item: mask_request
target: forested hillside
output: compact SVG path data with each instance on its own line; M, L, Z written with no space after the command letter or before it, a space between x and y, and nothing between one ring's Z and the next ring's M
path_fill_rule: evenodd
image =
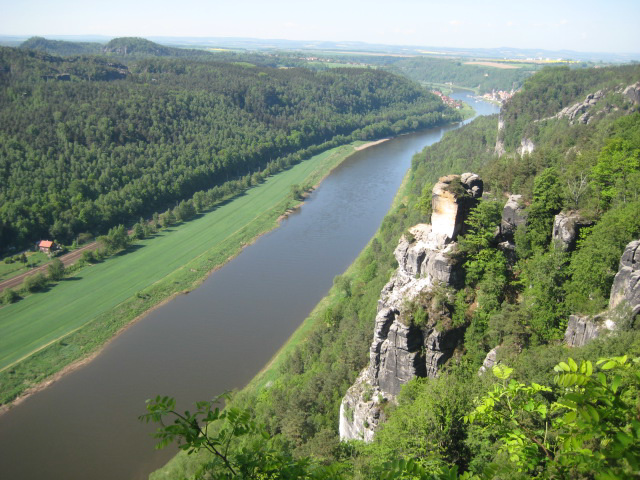
M391 71L401 74L415 81L429 83L442 83L451 82L456 85L473 89L477 89L480 93L490 92L492 89L508 91L518 89L526 79L532 75L539 67L533 64L518 64L502 63L503 69L485 65L480 62L475 64L465 59L443 59L424 57L413 57L394 61L389 67Z
M229 456L242 469L251 461L280 463L290 455L331 465L303 478L456 478L464 471L482 478L636 478L639 466L637 402L640 375L636 357L640 356L640 324L624 307L609 313L616 322L615 331L569 350L563 342L569 314L600 312L608 306L609 292L625 246L640 235L640 96L640 66L581 71L549 69L528 80L498 118L484 118L446 135L442 142L415 156L407 186L375 237L350 270L337 278L330 294L312 314L310 333L231 401L264 426L270 441L240 440L246 451ZM406 314L416 329L430 322L437 331L463 331L454 353L435 378L418 378L408 382L394 402L364 398L379 403L383 423L372 443L338 441L340 401L368 361L380 291L398 265L392 253L410 226L430 220L432 186L441 175L471 171L481 173L487 194L469 216L468 231L460 238L455 259L462 269L462 283L456 291L442 291L405 305ZM203 452L194 458L178 457L157 476L176 478L225 466ZM510 194L521 194L518 206L525 214L507 246L501 239L502 208ZM552 241L556 214L577 215L578 241L564 244L558 233ZM495 360L502 365L495 373L477 374L488 352L499 345ZM602 94L582 108L564 110L600 90ZM517 151L524 131L528 132L529 149ZM435 304L439 310L438 318L424 318Z
M410 81L382 71L359 69L336 69L324 72L295 69L278 69L185 59L150 57L120 64L116 57L59 57L29 50L5 48L0 50L0 182L0 244L3 249L25 245L34 240L50 236L67 243L81 232L102 232L112 226L163 210L199 192L241 177L248 185L317 151L355 139L368 139L409 131L459 119L459 114Z

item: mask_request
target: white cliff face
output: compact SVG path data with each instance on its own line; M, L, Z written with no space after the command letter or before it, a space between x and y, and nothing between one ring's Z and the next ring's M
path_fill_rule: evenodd
M425 325L413 325L406 308L408 302L419 301L439 286L457 286L460 277L459 267L453 255L457 244L452 240L463 228L463 219L482 193L482 182L476 174L466 174L462 176L443 177L433 190L434 206L431 225L419 224L409 229L411 241L406 236L402 237L394 253L398 263L398 268L388 283L383 287L378 304L373 340L370 349L370 361L343 399L340 411L340 436L342 440L357 439L371 441L378 426L384 418L383 404L394 401L402 386L414 377L437 377L439 367L450 358L461 337L461 332L455 330L440 332L435 329L436 320L428 320Z
M526 154L532 154L535 149L535 145L532 140L527 138L523 138L521 141L521 145L517 149L517 153L521 156L525 155Z

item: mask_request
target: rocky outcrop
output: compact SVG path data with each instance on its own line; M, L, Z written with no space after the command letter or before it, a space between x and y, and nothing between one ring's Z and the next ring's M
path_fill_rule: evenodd
M627 99L636 105L640 104L640 82L636 82L636 83L628 86L624 89L623 94Z
M516 150L518 154L518 155L522 156L526 154L532 154L535 149L535 145L532 140L527 138L523 138L521 141L521 145Z
M432 214L431 221L433 232L438 235L443 234L452 240L461 232L464 226L464 220L471 208L475 206L478 200L482 196L483 182L477 174L466 173L462 175L452 175L441 177L434 187L432 193Z
M619 270L614 279L610 295L609 309L613 310L623 303L631 309L631 316L634 317L640 314L640 239L627 244L620 261Z
M494 153L499 157L505 154L506 152L504 145L503 133L505 126L504 120L501 115L498 120L498 132L496 142L494 149Z
M447 295L446 287L456 287L461 279L461 269L455 257L456 244L453 240L464 228L464 220L468 212L482 194L482 181L475 173L442 177L433 189L433 204L432 225L420 224L413 227L401 239L394 253L399 266L390 280L383 288L379 299L369 364L343 398L340 411L340 439L360 439L371 441L383 415L382 404L394 401L402 386L415 377L436 377L440 368L452 355L463 335L459 330L439 328L435 325L450 313L442 308L442 302L434 300L439 296ZM413 316L416 311L423 312L419 321Z
M584 345L595 338L602 335L604 332L614 330L615 324L610 320L606 319L605 315L601 314L593 317L587 316L570 315L565 334L564 340L567 345L571 347L579 347Z
M588 95L583 102L578 102L561 110L561 111L552 118L568 118L570 124L574 124L576 120L581 123L588 123L591 116L587 111L592 107L605 95L603 89L596 92Z
M565 343L570 346L582 346L606 332L616 329L616 321L620 318L618 308L630 309L623 313L623 317L630 315L632 320L640 314L640 240L635 240L626 246L621 258L618 272L615 276L610 295L609 308L605 311L593 317L572 315L569 318L567 329L565 333Z
M488 352L480 368L479 367L478 375L481 375L487 371L492 369L497 363L497 356L500 346L496 346Z
M526 214L522 200L522 195L510 195L503 209L502 217L500 227L500 234L505 240L512 241L516 228L526 223Z
M577 212L562 212L555 216L552 234L553 244L565 251L572 251L575 247L576 241L579 235L580 229L593 223L582 218Z

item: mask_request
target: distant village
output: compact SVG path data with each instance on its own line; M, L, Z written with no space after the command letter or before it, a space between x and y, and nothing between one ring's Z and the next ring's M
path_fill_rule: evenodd
M462 108L462 102L454 99L448 96L437 90L433 90L432 93L436 95L441 99L443 103L453 108L459 109Z
M500 90L496 91L495 89L490 93L486 93L481 97L486 100L491 101L502 103L511 98L516 92L514 90L508 91Z

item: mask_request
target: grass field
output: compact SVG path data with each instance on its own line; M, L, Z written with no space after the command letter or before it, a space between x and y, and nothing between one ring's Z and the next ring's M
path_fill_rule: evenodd
M174 293L193 288L206 277L210 270L222 264L258 235L274 227L278 216L291 204L290 189L291 184L315 184L364 141L324 152L273 177L230 202L187 223L161 232L153 238L139 242L127 252L95 265L86 267L53 287L51 291L32 295L15 304L5 306L0 311L0 398L3 403L26 388L101 345L126 323ZM21 375L22 369L26 378L12 378ZM39 362L47 365L39 370ZM28 362L19 362L29 356Z
M29 267L18 261L8 264L3 261L0 264L0 281L13 277L30 270L31 268L39 266L51 260L48 255L42 252L25 252L25 253Z

